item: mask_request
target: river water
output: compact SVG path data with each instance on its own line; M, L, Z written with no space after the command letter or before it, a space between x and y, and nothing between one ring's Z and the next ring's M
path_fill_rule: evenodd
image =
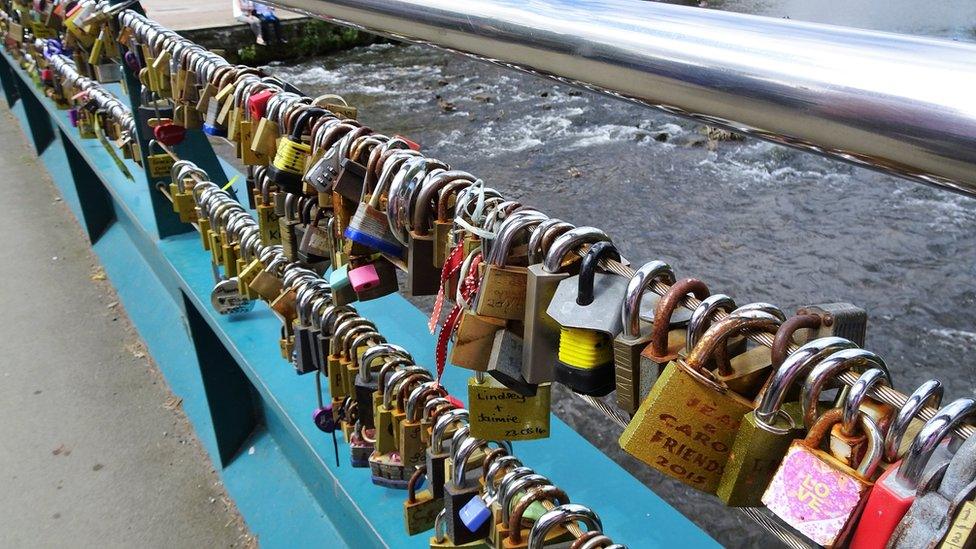
M713 291L731 294L738 302L769 301L791 312L799 305L848 300L869 311L867 347L887 359L896 388L908 393L931 376L944 381L947 400L973 395L976 358L976 201L888 176L755 140L707 143L702 126L613 99L418 46L376 45L291 65L269 67L310 94L339 92L360 109L362 121L386 134L401 133L422 143L425 153L480 176L503 193L573 223L604 227L634 264L657 258L672 263L679 277L701 277ZM976 3L971 1L863 0L712 0L710 8L976 42ZM656 473L618 450L617 433L562 389L553 391L555 412L727 547L765 546L773 542L758 527L720 504Z

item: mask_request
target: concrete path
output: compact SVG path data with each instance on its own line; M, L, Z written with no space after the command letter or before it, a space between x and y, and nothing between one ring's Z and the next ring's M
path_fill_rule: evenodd
M5 235L0 250L0 479L0 547L238 547L255 546L174 397L150 359L77 224L35 156L8 109L0 108L0 204L0 234Z
M142 0L141 3L148 16L169 28L177 31L184 30L242 25L232 15L232 0L209 1L193 0ZM276 11L280 19L301 18L300 14L280 10Z

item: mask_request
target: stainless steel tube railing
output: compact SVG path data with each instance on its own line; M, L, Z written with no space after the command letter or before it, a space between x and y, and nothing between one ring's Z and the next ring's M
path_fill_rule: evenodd
M273 5L402 40L430 45L601 92L742 133L976 196L976 45L633 0L269 0Z

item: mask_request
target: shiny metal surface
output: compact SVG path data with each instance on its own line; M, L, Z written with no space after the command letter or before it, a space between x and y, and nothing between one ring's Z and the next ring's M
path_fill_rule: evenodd
M757 137L976 196L976 104L971 97L976 85L976 45L633 0L465 0L271 0L271 4L397 39L434 46L605 93Z

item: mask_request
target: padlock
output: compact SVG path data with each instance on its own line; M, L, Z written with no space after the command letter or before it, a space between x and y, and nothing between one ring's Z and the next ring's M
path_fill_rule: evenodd
M382 363L377 365L377 361L396 356L402 357L412 361L411 355L402 347L387 343L377 343L367 348L358 361L358 371L355 377L355 396L360 412L360 419L366 428L373 429L375 425L373 415L373 394L379 389L376 375Z
M970 437L960 444L946 465L928 467L922 476L915 499L905 516L893 533L886 547L894 549L904 549L922 547L935 547L948 534L953 518L964 504L976 498L976 438ZM967 402L959 407L967 407L973 399L958 399ZM945 415L941 415L940 422L947 419ZM942 410L947 409L955 403L951 403Z
M606 242L597 242L590 247L580 266L580 274L561 281L547 310L548 314L560 325L559 357L555 370L555 381L565 385L575 392L591 396L604 396L614 389L614 377L612 339L623 330L619 312L626 293L627 280L622 277L612 274L596 273L599 260L610 258L621 259L613 244Z
M434 266L442 268L453 247L452 240L452 234L454 226L454 218L453 213L455 209L457 197L465 190L474 184L465 180L459 180L445 186L439 193L437 200L436 217L433 228L434 238Z
M326 260L330 265L333 252L333 236L328 229L333 222L332 216L327 214L327 210L323 208L317 208L314 216L306 228L298 248L299 259L307 263L318 263Z
M849 546L854 549L884 548L913 503L925 471L940 467L949 461L947 453L940 453L936 458L940 445L953 430L976 412L972 400L960 399L941 409L919 432L913 440L905 459L888 468L877 481L867 501L861 519L854 532ZM917 392L909 399L909 403L916 402L920 406L939 393L926 394ZM890 429L896 429L894 423Z
M839 302L810 305L798 309L797 314L802 315L812 314L820 317L821 321L818 328L809 330L808 339L830 336L841 337L852 341L860 347L864 345L866 331L867 315L865 310L850 303Z
M874 353L861 349L845 349L832 354L822 361L810 371L801 391L801 403L803 414L803 423L808 430L816 419L816 407L822 391L829 381L849 369L856 368L863 374L869 368L879 368L890 386L890 376L883 359ZM844 434L851 432L852 428L850 417L854 414L848 412L848 419L844 433L840 428L831 430L831 451L836 458L849 464L860 461L857 459L865 452L866 435ZM882 420L883 416L876 415L868 408L864 408L864 413L871 415L876 424L888 422ZM886 406L874 409L886 415L890 413L890 407ZM839 397L843 398L845 393L843 391Z
M766 390L757 401L756 409L747 413L740 425L731 446L730 454L717 488L716 494L726 505L734 507L757 507L766 488L792 441L805 432L798 404L784 402L791 387L817 363L838 350L855 348L854 343L841 338L827 337L811 341L792 354L776 369Z
M436 295L439 289L441 270L435 259L435 239L432 226L436 221L436 209L439 196L442 190L457 182L473 182L476 178L465 171L450 171L446 170L438 173L430 172L418 192L413 207L411 225L407 250L407 271L406 292L411 296Z
M353 387L353 381L349 379L349 372L353 366L349 356L349 344L353 338L366 333L375 333L375 327L371 322L361 317L355 316L342 321L337 327L336 331L331 340L330 354L328 358L328 366L330 382L330 386L334 394L337 393L343 397L347 396L355 398ZM336 385L331 385L334 378Z
M377 186L371 190L369 201L365 200L366 187L362 188L364 195L343 234L348 239L353 242L393 257L399 258L404 252L403 246L396 238L391 230L390 223L386 214L381 208L381 199L385 196L389 189L395 173L395 167L403 166L401 173L409 170L411 166L425 163L426 159L416 158L399 165L394 162L388 161L385 165Z
M842 546L856 521L873 483L872 477L882 457L882 436L878 427L870 417L861 413L858 420L870 441L868 451L856 470L838 461L819 447L830 426L842 420L842 411L835 408L824 413L810 429L806 438L793 441L762 499L767 508L796 530L816 543L827 548Z
M355 468L367 468L370 466L369 461L369 457L373 452L373 443L366 435L361 424L356 420L351 436L349 436L349 445L351 453L351 466Z
M435 498L430 490L424 490L417 494L417 485L426 473L426 465L420 465L413 473L408 483L408 496L403 506L404 510L404 520L407 532L410 536L433 529L437 515L443 510L443 498Z
M446 396L447 392L442 386L435 382L427 382L419 385L412 390L407 399L405 417L399 428L399 451L405 467L410 468L426 464L426 450L428 445L423 436L422 416L424 407L428 401Z
M173 163L170 169L170 176L172 181L170 185L170 193L173 200L174 211L178 214L181 221L185 223L190 223L196 221L195 206L192 191L194 184L192 174L195 173L206 180L206 173L190 163L183 161L178 161Z
M480 540L476 540L469 543L460 545L456 544L448 537L446 532L448 520L446 510L442 509L437 515L435 519L434 529L435 533L429 540L429 545L430 549L454 549L458 548L475 549L480 549L484 547L484 543Z
M267 263L265 268L258 273L249 285L250 290L266 301L270 302L281 294L283 287L281 279L278 273L280 269L286 261L282 256Z
M342 380L349 395L357 395L356 381L360 371L360 360L364 352L370 347L377 344L386 343L386 339L374 327L367 330L360 330L355 328L349 331L343 343L342 356L340 363L344 366L346 371L342 374ZM357 396L356 400L362 404L372 405L371 393L366 393L367 397L363 402ZM368 418L368 411L360 409L360 419ZM370 431L373 427L367 421L363 421L364 428Z
M539 385L534 396L526 396L507 387L496 380L479 372L468 380L468 400L471 417L470 424L471 434L478 438L496 440L532 440L542 438L548 438L550 422L550 386L546 384Z
M526 267L507 266L516 240L526 230L544 221L548 216L533 210L524 210L511 215L501 223L493 245L482 266L483 274L476 301L475 310L478 315L508 320L524 321L527 277Z
M878 368L872 368L864 371L855 383L844 396L842 407L844 411L844 420L831 429L829 445L832 453L836 458L850 465L856 464L863 455L864 450L863 433L857 432L856 417L856 411L862 411L871 416L883 432L887 432L892 413L891 407L885 404L876 402L867 398L868 393L879 385L890 386L890 382L886 377L886 372Z
M295 230L300 222L299 213L301 205L301 198L297 195L288 193L285 197L285 211L283 216L278 219L281 243L285 257L291 261L297 261L297 244Z
M668 365L619 439L621 447L627 452L662 472L706 493L714 493L729 457L730 448L743 416L753 408L751 402L716 382L704 366L719 345L725 345L728 338L743 331L770 330L779 324L776 318L764 312L750 311L739 315L731 315L714 323L686 358L679 357Z
M499 455L493 452L486 457L484 465L489 465L484 468L485 494L485 500L492 514L492 525L489 531L489 541L496 548L501 546L502 541L507 535L507 527L501 523L501 504L499 491L502 481L516 469L524 469L528 475L533 471L522 466L522 462L516 457L511 455Z
M389 295L398 291L399 287L397 276L397 269L393 263L381 256L377 256L371 259L370 263L349 271L349 277L359 301L367 301L380 298ZM369 266L369 270L366 274L367 276L361 278L357 276L358 270ZM356 289L356 280L367 280L368 284L362 284Z
M336 304L343 305L347 305L355 302L359 299L349 279L349 265L340 265L332 270L329 276L329 282L333 292L333 299Z
M652 338L652 331L641 322L640 313L641 301L645 293L655 282L660 281L668 285L676 284L675 277L670 265L661 261L651 261L640 267L629 281L626 295L621 308L622 331L614 340L614 353L616 392L616 400L619 407L631 416L637 409L641 401L641 388L646 385L649 389L659 374L658 365L643 357L642 352Z
M549 508L554 508L559 505L565 505L570 503L568 496L562 489L550 484L544 484L529 487L518 500L509 514L506 531L507 535L503 542L502 547L506 549L518 549L527 548L528 536L535 521L545 514L540 515L530 522L523 521L531 507L544 501L548 503ZM570 534L564 526L558 525L545 536L544 543L553 544L575 540L575 537ZM503 504L503 508L507 507L508 505ZM549 509L543 508L547 513Z
M295 365L296 373L300 375L319 371L314 358L315 349L311 331L311 324L312 308L316 301L321 301L325 298L316 294L322 291L322 285L309 285L299 292L296 302L297 316L292 323L295 340Z
M467 410L461 409L453 409L445 412L435 421L431 435L431 442L426 452L426 462L429 486L435 497L443 497L446 482L445 469L445 461L450 457L448 452L444 447L444 440L448 435L450 429L455 428L456 424L467 423L469 415Z
M939 549L972 549L976 544L976 535L973 534L976 529L976 503L972 500L967 500L960 508L955 516L946 536L939 545Z
M380 397L375 407L376 427L376 443L375 447L377 455L389 455L392 459L393 453L399 456L398 447L399 430L398 426L405 415L405 411L397 407L395 395L401 384L409 379L420 381L420 377L412 376L423 376L424 380L429 380L429 376L424 368L416 365L408 364L403 360L389 363L389 367L384 366L379 375L379 382L378 386ZM377 471L376 475L383 476L382 471ZM403 458L398 458L401 463Z
M603 525L599 517L589 508L580 504L567 503L553 508L536 520L530 531L528 539L528 547L533 549L542 547L549 538L551 533L555 528L573 523L580 522L587 526L587 530L603 530Z
M466 473L470 459L476 450L486 447L486 441L471 437L464 439L452 457L453 470L444 487L444 507L447 518L447 537L457 545L487 538L489 525L486 521L471 530L463 521L460 512L471 500L479 497L480 488L477 482L471 481Z
M302 142L302 135L312 122L317 118L325 114L325 110L317 108L309 108L298 115L292 126L291 134L282 137L278 143L274 160L268 168L268 174L272 181L281 189L287 192L296 193L302 193L302 177L304 173L308 156L311 151L311 146Z

